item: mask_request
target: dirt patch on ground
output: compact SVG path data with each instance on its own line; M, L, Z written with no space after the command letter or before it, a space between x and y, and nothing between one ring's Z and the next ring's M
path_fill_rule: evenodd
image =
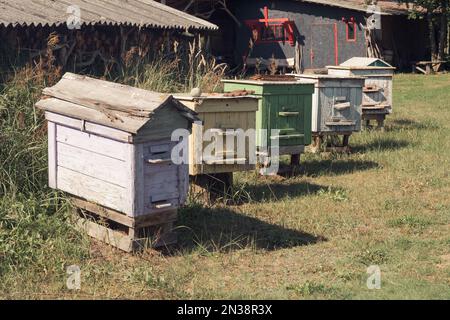
M450 252L449 254L442 255L440 256L441 262L436 266L440 269L445 269L450 268Z

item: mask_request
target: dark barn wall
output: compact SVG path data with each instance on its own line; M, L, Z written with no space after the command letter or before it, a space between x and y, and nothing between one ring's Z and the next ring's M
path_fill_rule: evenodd
M178 57L186 61L190 42L195 38L183 35L183 30L168 29L170 30L112 25L94 25L90 26L84 26L79 30L70 30L64 26L32 26L0 27L0 79L17 69L28 65L55 60L51 63L65 71L102 75L113 71L121 72L123 67L132 67L142 62L146 62L165 57L169 59ZM206 35L206 33L191 31L195 35Z
M235 14L240 21L264 18L263 9L266 5L269 9L269 18L288 18L294 21L298 31L297 39L302 46L302 68L322 68L328 65L335 65L334 22L337 26L338 64L352 57L366 55L364 32L359 24L365 24L364 13L345 9L308 3L301 3L287 0L281 1L265 1L249 0L235 3ZM269 59L273 56L277 59L295 58L295 46L279 42L281 43L259 44L254 47L249 57ZM236 27L236 62L242 62L242 58L249 50L249 41L251 37L251 31L244 23L240 28ZM356 36L356 42L347 42L346 37L346 23L342 21L343 16L348 19L353 17L357 23Z
M430 49L428 37L428 28L425 20L414 20L410 19L406 16L382 16L382 37L381 42L383 50L389 50L393 52L393 64L401 69L410 70L412 61L430 60Z

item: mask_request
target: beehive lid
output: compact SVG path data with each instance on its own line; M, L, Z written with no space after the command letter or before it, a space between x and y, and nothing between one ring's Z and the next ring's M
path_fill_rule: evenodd
M153 92L128 86L70 73L66 73L56 85L43 90L44 97L35 105L40 109L70 117L118 129L135 135L145 124L151 120L156 111L171 105L184 117L191 122L199 120L196 113L179 102L170 95Z
M200 96L194 96L187 94L175 95L174 98L180 101L197 101L199 102L211 100L227 100L248 99L259 99L258 97L253 95L249 92L248 94L242 95L233 95L220 93L210 94L203 94Z
M262 85L293 85L298 84L297 79L292 79L294 80L285 81L281 81L261 80L222 80L223 83L237 83L241 84ZM312 81L308 81L310 82L305 82L305 84L313 84L316 82Z
M396 68L392 66L386 62L378 58L357 57L353 57L337 66L327 66L328 69L394 69Z
M344 80L348 79L355 80L364 80L365 78L366 77L354 76L339 75L325 74L294 74L298 81L298 79L305 80L307 81L311 79L331 79L329 80L335 79Z

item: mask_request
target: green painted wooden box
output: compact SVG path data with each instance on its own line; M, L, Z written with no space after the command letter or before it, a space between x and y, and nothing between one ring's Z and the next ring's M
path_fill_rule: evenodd
M276 81L242 80L223 80L225 92L231 92L237 90L241 90L254 91L254 95L260 97L258 110L256 116L256 122L257 136L256 143L259 148L264 145L264 137L258 129L269 129L266 139L267 146L271 147L271 140L276 138L270 134L270 129L279 129L280 154L297 154L303 152L304 146L311 144L312 96L314 92L314 83L297 83L294 81Z

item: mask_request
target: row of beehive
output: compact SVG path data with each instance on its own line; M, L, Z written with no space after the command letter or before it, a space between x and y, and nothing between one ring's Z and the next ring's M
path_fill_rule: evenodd
M186 165L175 165L172 161L172 150L176 143L170 140L172 132L177 129L190 129L195 121L202 121L203 130L212 129L219 135L225 135L228 129L261 129L279 129L278 136L257 134L256 147L269 146L275 137L280 141L279 154L301 154L305 145L311 144L311 133L333 131L359 131L362 107L369 97L362 98L361 91L366 90L371 79L345 75L303 75L292 81L267 81L231 80L225 81L225 91L245 90L253 92L251 96L234 96L217 95L194 97L174 97L67 73L56 86L43 90L46 97L36 104L45 111L48 122L49 148L49 186L134 218L174 210L184 203L188 191L189 175L239 171L253 169L255 165L228 163L229 159L235 159L236 149L228 150L226 144L222 150L215 150L215 156L197 164L195 149L203 149L205 145L195 145L195 137L190 138L189 170ZM382 108L391 110L391 84L381 85L377 81L378 92L384 94ZM381 70L381 66L371 67L365 66L362 70ZM353 67L344 66L334 70L358 70ZM375 86L371 83L370 94L375 93ZM392 71L391 66L385 66L384 70ZM376 104L371 101L371 111Z

